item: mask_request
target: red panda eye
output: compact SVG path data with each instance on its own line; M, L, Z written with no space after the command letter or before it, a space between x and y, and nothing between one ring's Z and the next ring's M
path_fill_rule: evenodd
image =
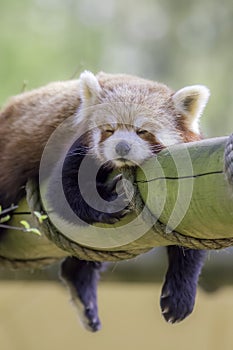
M104 132L110 135L112 135L114 132L115 131L111 129L108 129L104 130Z
M144 129L140 129L136 131L137 135L140 135L138 136L143 135L144 135L148 133L148 131Z

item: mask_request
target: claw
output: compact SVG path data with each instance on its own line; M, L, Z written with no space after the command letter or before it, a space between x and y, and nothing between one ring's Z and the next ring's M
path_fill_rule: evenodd
M108 188L111 193L113 190L116 190L117 184L118 184L121 179L122 181L123 176L124 175L120 174L116 176L115 176L111 182L110 180L109 187L110 188Z
M182 321L182 319L178 319L173 322L174 323L178 323Z
M167 306L166 308L162 310L162 314L165 314L169 312L169 308Z
M108 221L109 224L113 224L117 223L120 219L118 218L113 218Z
M168 319L170 320L166 321L171 324L173 324L175 320L174 317L172 317Z
M103 223L109 224L113 224L118 222L119 220L119 218L114 217L106 215L107 214L103 214L100 218L99 221Z
M166 298L171 295L170 294L170 293L171 292L168 291L164 292L161 296L161 298Z
M118 194L118 198L120 199L124 197L126 195L124 194L126 193L122 192Z

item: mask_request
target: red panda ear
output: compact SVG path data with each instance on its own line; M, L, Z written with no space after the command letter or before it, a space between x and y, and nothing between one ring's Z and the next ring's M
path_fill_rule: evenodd
M199 134L200 132L198 123L204 109L209 99L210 93L208 88L202 85L196 85L192 86L185 87L177 91L173 96L173 100L176 110L184 116L186 120L186 124L189 130Z
M80 76L80 93L82 102L88 106L96 101L100 93L101 89L100 85L97 79L94 74L89 71L84 71Z

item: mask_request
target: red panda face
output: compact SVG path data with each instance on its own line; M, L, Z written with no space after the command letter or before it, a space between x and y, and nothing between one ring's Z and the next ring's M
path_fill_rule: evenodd
M150 157L156 152L158 152L163 148L148 131L139 129L135 130L131 127L132 128L122 127L118 129L116 125L115 128L105 125L99 129L99 132L95 134L98 139L94 140L94 144L98 142L94 148L96 151L98 148L98 157L101 161L105 162L109 161L117 167L126 166L133 166L138 165Z
M77 121L84 124L90 132L89 147L93 155L102 162L110 162L118 167L125 166L139 165L164 148L182 142L188 142L200 139L199 124L199 119L209 98L209 90L203 85L188 86L175 92L165 85L136 77L125 75L110 75L102 73L96 76L89 72L85 72L80 75L81 104Z
M92 154L99 159L102 163L106 162L110 162L116 167L140 165L147 159L154 155L170 144L179 142L181 139L177 132L169 132L168 128L163 129L155 126L156 131L152 127L152 125L144 123L142 127L137 127L136 118L134 125L114 123L102 124L95 128L92 134L92 139L90 147Z

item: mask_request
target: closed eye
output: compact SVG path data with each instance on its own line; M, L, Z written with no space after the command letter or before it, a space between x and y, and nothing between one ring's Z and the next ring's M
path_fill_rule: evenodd
M144 129L139 129L136 131L137 135L141 136L139 135L144 135L148 133L148 131Z
M104 132L110 135L112 135L114 132L115 131L111 129L108 129L104 130Z
M108 138L112 136L115 130L113 129L105 129L103 130L102 131L102 135L101 140L103 141Z

